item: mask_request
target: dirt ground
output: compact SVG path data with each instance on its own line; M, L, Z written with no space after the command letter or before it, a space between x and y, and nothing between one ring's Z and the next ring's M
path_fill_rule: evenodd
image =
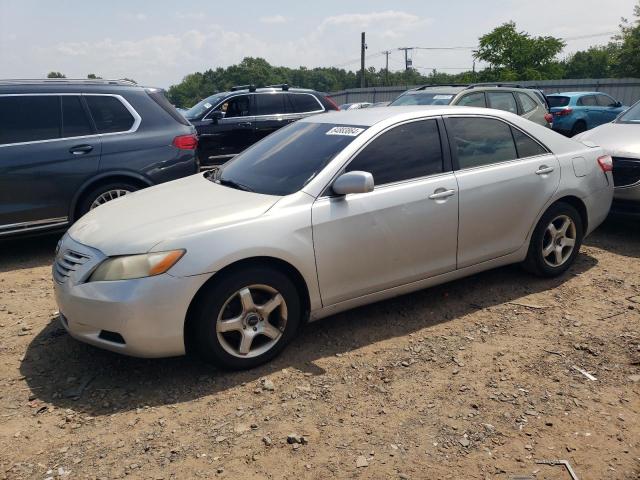
M76 342L67 335L57 321L49 269L56 236L0 242L0 479L105 478L183 479L187 478L272 479L384 479L570 479L564 467L535 464L536 460L567 459L580 479L640 479L640 223L609 220L589 238L567 276L554 280L535 279L515 267L504 268L339 315L308 326L278 360L249 372L228 373L190 359L142 360L123 357ZM594 374L596 381L590 380L572 366Z

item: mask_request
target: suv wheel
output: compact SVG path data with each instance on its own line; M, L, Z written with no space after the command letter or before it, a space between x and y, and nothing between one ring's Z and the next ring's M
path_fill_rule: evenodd
M586 123L584 121L580 120L575 123L573 127L572 126L571 135L572 137L581 133L585 132L587 129Z
M531 240L527 257L523 265L530 272L543 277L553 277L558 276L565 272L575 260L581 245L584 233L581 217L574 207L562 201L551 206L539 221L533 233Z
M133 192L139 190L138 186L131 183L121 182L115 182L97 187L85 195L78 208L78 218L81 216L105 203Z
M296 287L287 276L275 269L260 267L251 267L223 275L207 287L195 308L191 333L197 353L205 360L229 369L246 369L255 367L272 359L292 340L300 324L302 315L300 299Z

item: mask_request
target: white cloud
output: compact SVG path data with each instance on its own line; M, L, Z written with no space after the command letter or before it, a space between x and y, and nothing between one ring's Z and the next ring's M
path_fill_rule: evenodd
M147 16L146 14L142 13L124 13L126 14L122 14L122 19L123 18L128 21L146 21L148 17Z
M288 22L288 18L282 15L277 14L279 15L275 15L262 17L258 20L262 23L269 24L280 24Z
M401 11L388 10L388 11L364 13L344 14L328 17L323 20L319 27L320 31L332 26L351 26L360 28L373 27L380 28L394 26L401 30L412 28L425 22L421 18L416 15Z
M201 12L177 12L175 15L176 18L180 20L201 20L205 18L205 14Z

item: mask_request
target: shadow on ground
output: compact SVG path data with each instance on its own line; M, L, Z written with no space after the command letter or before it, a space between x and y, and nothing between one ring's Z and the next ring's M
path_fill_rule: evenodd
M188 358L144 360L122 356L88 346L71 339L55 318L32 340L20 368L34 397L62 408L69 408L96 416L131 410L139 407L175 404L214 394L289 367L316 375L324 373L314 362L318 359L352 351L361 347L458 319L479 309L514 301L529 294L553 289L574 275L579 275L597 265L597 259L582 253L570 271L561 278L548 280L532 277L516 266L497 269L454 282L357 309L308 325L279 357L267 365L246 372L227 372Z
M609 216L603 224L599 226L594 233L585 239L585 245L600 248L615 254L635 258L640 258L640 219L636 219L625 217L621 217Z
M51 233L41 235L0 240L0 273L22 269L34 268L47 265L51 265L53 261L57 242L62 237L62 233L52 234Z

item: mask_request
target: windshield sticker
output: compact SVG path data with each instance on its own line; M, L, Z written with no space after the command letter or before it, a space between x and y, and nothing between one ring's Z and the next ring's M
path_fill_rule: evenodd
M452 98L454 96L452 95L436 95L432 98L434 98L434 100L447 100Z
M212 107L212 104L208 103L205 103L204 106L208 109Z
M353 137L357 136L365 130L364 128L348 127L341 126L339 127L333 127L325 134L328 135L354 136Z

